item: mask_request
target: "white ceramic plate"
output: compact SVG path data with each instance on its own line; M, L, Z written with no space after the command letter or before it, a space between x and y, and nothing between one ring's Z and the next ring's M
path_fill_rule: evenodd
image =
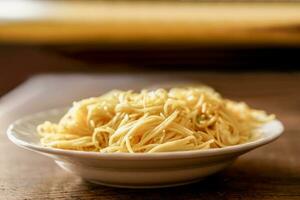
M28 116L14 122L9 128L7 132L9 139L14 143L19 146L42 154L51 157L59 166L68 171L74 173L91 182L97 183L109 186L138 188L161 187L179 185L197 181L203 178L219 171L230 165L239 156L251 150L268 143L279 137L282 133L284 128L281 122L276 120L270 122L261 127L263 131L262 137L255 141L244 144L217 149L200 150L192 151L164 153L144 154L115 153L107 154L95 152L85 152L42 147L39 142L39 137L36 131L36 126L46 120L57 122L65 112L65 109L55 109Z

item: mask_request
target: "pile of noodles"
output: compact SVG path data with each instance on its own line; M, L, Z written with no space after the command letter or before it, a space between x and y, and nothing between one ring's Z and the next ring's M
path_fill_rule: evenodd
M173 88L169 90L159 89L150 91L144 90L140 92L114 90L101 96L82 100L73 104L73 105L58 123L52 123L47 121L37 127L37 130L41 137L41 142L43 146L64 149L88 151L96 151L106 153L122 152L135 153L148 153L161 152L184 151L214 148L218 148L245 143L256 138L259 133L258 127L275 117L272 115L268 115L264 112L249 108L245 103L239 103L222 98L219 94L209 87L203 86L193 87Z

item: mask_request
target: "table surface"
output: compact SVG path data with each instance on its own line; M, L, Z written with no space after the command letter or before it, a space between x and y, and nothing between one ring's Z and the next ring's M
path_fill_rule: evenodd
M258 74L248 73L237 73L233 74L227 73L220 74L208 73L199 73L196 78L214 87L227 97L248 102L252 106L264 109L275 114L285 124L285 132L282 137L270 144L248 153L240 158L230 167L222 172L212 176L201 182L179 187L160 189L120 189L91 184L74 175L69 174L61 169L50 159L42 155L36 154L20 148L9 142L4 133L0 133L0 199L16 200L21 199L142 199L260 199L300 199L300 129L299 125L300 107L300 94L299 73L262 73Z

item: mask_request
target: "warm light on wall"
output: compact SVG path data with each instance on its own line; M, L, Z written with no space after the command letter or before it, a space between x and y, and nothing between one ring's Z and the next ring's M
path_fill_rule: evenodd
M43 5L39 4L33 4L33 1L29 0L13 0L9 1L1 1L0 4L0 22L5 20L18 20L33 19L39 16L43 13Z

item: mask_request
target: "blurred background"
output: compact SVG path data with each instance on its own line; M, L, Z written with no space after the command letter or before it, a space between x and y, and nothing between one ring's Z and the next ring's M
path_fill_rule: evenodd
M201 72L205 71L234 73L241 72L284 72L295 71L300 64L300 20L299 3L291 1L180 1L175 0L163 1L82 1L78 0L62 1L52 1L48 0L38 1L31 0L7 1L0 1L0 95L3 95L33 75L52 72L59 73L75 72L100 73L139 73L179 71Z
M295 0L235 0L104 0L100 1L84 0L0 0L0 133L0 196L9 199L95 199L99 198L122 199L158 199L171 196L172 199L258 199L299 199L300 189L299 130L300 104L300 2ZM100 95L111 89L139 89L153 85L165 84L183 81L202 82L213 87L225 97L239 101L245 101L252 107L265 110L269 113L273 113L285 125L285 133L277 141L243 157L226 171L205 182L185 187L155 191L117 190L88 185L82 180L60 170L51 160L18 148L9 141L5 134L10 123L21 117L52 108L68 106L75 100Z

